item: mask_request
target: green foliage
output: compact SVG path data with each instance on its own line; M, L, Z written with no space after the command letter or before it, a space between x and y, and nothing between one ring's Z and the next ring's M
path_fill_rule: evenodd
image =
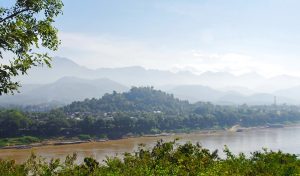
M77 136L79 137L78 138L81 140L88 140L93 138L89 135L85 134L81 134Z
M192 104L185 101L181 101L166 93L154 89L150 87L142 87L140 88L132 88L129 92L108 94L99 99L89 99L79 102L75 102L62 108L52 110L48 112L22 112L19 110L0 110L0 137L5 138L11 138L23 136L35 136L41 138L64 137L71 138L75 138L82 134L88 135L98 139L104 136L110 139L118 139L124 137L148 134L156 134L166 132L189 132L194 130L215 129L223 129L238 125L246 127L257 126L263 126L300 121L300 117L299 106L289 106L285 105L277 106L249 106L245 105L237 106L222 106L209 103L200 102Z
M83 113L87 112L92 113L118 112L120 111L125 112L149 112L158 111L156 112L162 111L169 114L175 114L182 113L187 107L189 105L187 101L182 101L173 97L173 95L157 90L153 89L153 87L142 87L138 88L133 86L129 92L121 93L106 94L100 99L87 99L81 102L74 102L67 106L63 108L66 113L80 112Z
M0 139L0 147L8 146L23 145L31 144L33 143L40 142L40 139L36 137L30 136L22 136L24 137L10 138L6 138Z
M213 176L217 175L222 176L283 176L281 175L291 176L300 174L300 161L295 155L265 150L261 152L254 152L248 158L244 154L234 155L226 147L224 151L227 157L220 158L217 151L212 152L207 149L203 148L198 144L187 143L179 146L175 141L169 142L158 141L156 145L151 149L141 145L137 151L133 153L125 153L122 159L115 157L107 158L102 164L92 158L85 158L82 164L75 164L77 157L75 153L71 156L67 156L64 163L57 159L52 159L49 163L33 154L27 162L19 165L12 161L8 161L0 160L0 173L6 175L30 175L51 176L61 176L65 175L80 176L92 175L97 176L138 176L142 175L149 176L159 175L163 176L168 175L189 176Z
M6 137L10 137L18 135L20 135L21 129L25 129L28 128L31 123L31 120L22 113L16 110L5 110L0 112L0 135L5 135Z
M56 17L61 14L63 5L61 0L17 0L14 6L10 8L0 8L0 59L3 59L3 52L14 55L9 64L0 64L0 95L4 93L12 93L20 86L18 82L14 82L12 78L20 74L26 74L29 69L33 66L37 66L43 64L50 66L51 57L46 53L39 52L41 47L51 50L57 50L58 46L60 42L57 36L57 29L52 26Z

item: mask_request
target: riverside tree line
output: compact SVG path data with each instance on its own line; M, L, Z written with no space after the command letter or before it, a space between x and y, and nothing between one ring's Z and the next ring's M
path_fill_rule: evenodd
M220 129L228 128L238 124L245 127L296 122L300 120L300 112L298 106L290 106L286 105L274 106L249 106L245 105L235 106L228 106L214 105L210 103L200 102L194 104L174 98L173 95L148 87L134 87L128 92L107 94L99 99L88 99L78 102L74 102L69 105L46 112L30 112L13 109L2 109L0 112L0 138L9 138L25 136L32 136L40 138L47 138L63 136L66 137L72 137L85 135L94 138L108 138L113 139L120 138L127 135L133 135L154 134L162 132L186 132L191 130Z

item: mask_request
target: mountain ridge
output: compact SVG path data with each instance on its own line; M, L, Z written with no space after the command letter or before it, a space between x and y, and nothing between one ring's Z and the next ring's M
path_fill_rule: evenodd
M128 90L129 88L116 82L108 79L107 78L103 78L91 80L81 78L71 77L64 77L54 82L49 84L34 85L35 87L23 93L17 94L13 96L8 95L0 97L0 104L32 104L38 104L54 102L59 102L65 104L70 103L74 101L83 100L87 98L93 98L102 96L106 93L110 93L114 91L121 92Z
M286 75L281 75L270 78L266 78L255 72L243 74L238 76L225 72L216 72L208 71L198 75L194 74L189 71L179 71L175 73L170 71L150 69L146 69L140 66L134 66L115 68L106 68L90 69L79 65L73 61L66 58L56 57L53 61L53 66L51 69L45 68L34 68L30 75L21 77L21 83L23 86L20 90L22 94L29 94L30 89L32 97L42 97L43 91L48 90L48 94L52 94L52 98L44 98L45 102L58 99L63 99L54 95L56 89L53 84L59 84L55 81L60 81L65 87L60 87L60 90L69 89L83 96L77 96L69 95L78 98L72 98L65 97L64 102L68 102L75 100L86 98L90 98L93 96L99 96L94 92L97 92L97 86L100 91L103 84L97 85L90 84L90 81L95 82L104 82L104 78L114 82L114 85L122 85L122 90L126 90L124 87L128 88L134 86L153 86L174 94L180 98L187 99L192 102L201 101L209 101L217 103L227 102L230 103L230 100L236 103L251 103L255 102L260 103L264 102L269 104L273 103L274 96L276 96L285 103L298 103L300 99L300 95L294 96L296 91L287 91L283 94L281 90L296 87L300 85L300 78ZM259 101L252 97L258 93L264 93L264 101ZM110 89L106 87L106 91L102 91L101 95L104 93L108 93L114 88L113 84ZM71 78L75 78L68 84L75 84L74 81L77 80L79 85L66 85ZM44 84L43 89L36 91L32 91L34 88L42 86L39 84ZM80 90L89 90L88 93L80 93ZM185 86L186 91L178 90L180 86L183 90ZM0 103L3 102L4 97L0 97ZM75 91L76 87L83 87ZM68 95L68 90L64 93ZM62 78L68 78L66 81ZM198 85L198 91L196 88ZM31 101L31 97L28 96ZM37 101L41 102L42 100Z

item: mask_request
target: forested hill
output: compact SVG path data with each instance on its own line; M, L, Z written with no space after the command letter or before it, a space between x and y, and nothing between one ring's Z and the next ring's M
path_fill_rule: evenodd
M77 112L88 113L97 113L118 112L159 112L163 112L169 114L177 114L187 110L190 104L186 101L183 101L176 98L171 94L168 94L159 90L156 90L152 87L142 87L138 88L136 87L132 87L129 92L121 93L114 92L111 94L105 94L102 98L98 99L87 99L83 101L78 101L74 102L69 105L64 107L64 111L69 114Z
M244 127L257 126L264 126L272 124L277 124L292 123L300 121L300 117L299 106L278 105L266 106L250 106L246 105L236 106L228 106L214 105L210 103L200 102L192 104L175 98L171 95L155 89L151 87L134 87L128 92L107 94L99 99L86 99L85 101L75 102L67 106L47 112L23 112L15 110L0 109L0 137L4 138L9 137L14 137L31 136L44 138L59 137L64 136L68 138L83 135L87 135L96 138L105 136L112 139L121 138L129 134L139 135L144 134L154 134L162 132L183 132L192 130L215 129L220 129L229 128L235 125L239 125ZM5 145L10 142L4 141Z

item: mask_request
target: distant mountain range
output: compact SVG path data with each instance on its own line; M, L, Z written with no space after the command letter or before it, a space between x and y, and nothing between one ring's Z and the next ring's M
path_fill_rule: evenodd
M238 76L225 72L205 72L199 75L197 75L187 71L174 73L169 71L147 69L138 66L118 68L101 68L93 70L79 65L69 59L57 57L52 61L52 68L33 68L28 75L17 78L24 84L39 84L52 83L63 77L75 77L87 79L93 79L106 78L112 80L129 87L132 86L140 86L151 85L157 87L168 85L191 85L191 84L207 86L214 88L221 89L231 87L240 87L247 88L256 92L268 92L268 93L297 86L300 86L300 78L291 76L283 75L270 78L266 78L256 73L249 73Z
M201 101L208 101L220 104L273 104L275 95L279 103L298 104L300 101L300 78L284 75L271 78L266 78L256 73L249 73L238 76L225 72L207 72L197 75L187 71L174 73L169 71L147 69L138 66L119 68L101 68L93 70L79 65L69 59L57 57L52 61L52 68L33 68L28 75L24 76L18 78L24 86L20 89L21 93L13 96L7 95L0 97L0 104L35 104L49 102L69 103L73 101L82 100L86 98L98 98L105 94L114 91L120 92L128 90L132 86L151 86L172 93L179 98L188 100L192 102Z
M90 80L72 77L64 77L52 83L48 84L34 85L25 85L20 89L21 93L13 95L5 95L0 97L0 105L15 105L34 104L53 103L66 104L70 103L74 101L78 101L83 100L87 98L100 98L106 93L112 93L113 91L122 92L130 89L129 88L111 80L107 79L100 79Z
M190 102L203 101L207 101L212 102L216 104L246 104L255 105L274 104L274 98L276 95L276 101L281 104L284 103L292 104L296 104L300 102L295 99L291 97L289 90L280 90L281 94L256 93L249 95L242 94L236 91L222 91L210 88L210 87L198 85L184 85L182 86L178 86L166 92L168 92L173 94L177 97L184 100L189 100ZM299 100L300 100L300 93L299 95Z

